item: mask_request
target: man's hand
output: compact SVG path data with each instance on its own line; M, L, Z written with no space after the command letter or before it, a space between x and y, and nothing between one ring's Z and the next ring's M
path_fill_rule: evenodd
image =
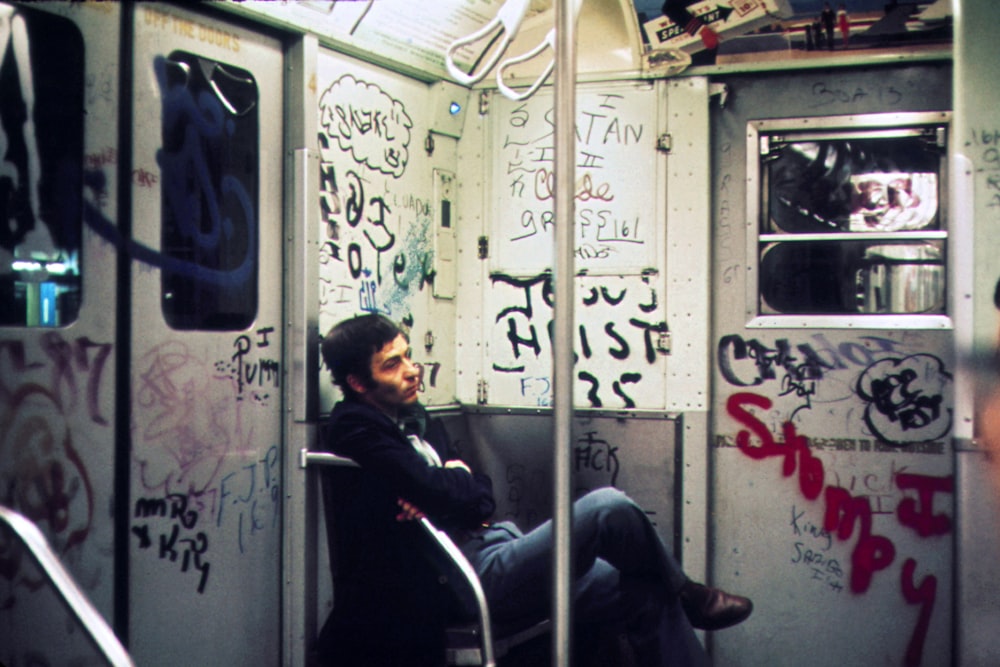
M454 460L449 460L444 463L444 468L458 468L462 469L471 474L471 470L469 466L464 462L457 459L452 459Z
M401 522L406 521L418 520L424 518L425 514L417 507L408 501L402 498L398 498L397 503L401 509L400 513L396 515L396 520Z

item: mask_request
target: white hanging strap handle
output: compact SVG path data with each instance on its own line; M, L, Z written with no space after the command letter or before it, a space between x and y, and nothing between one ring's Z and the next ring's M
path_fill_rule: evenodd
M514 101L522 101L532 96L551 74L554 69L555 62L554 55L556 31L554 27L547 34L544 40L529 51L519 56L513 57L504 61L497 70L496 77L498 88L505 97ZM504 81L504 71L510 67L531 60L548 48L553 51L553 57L539 76L525 91L519 92L506 85Z
M526 53L505 60L498 68L496 74L497 85L501 93L506 97L514 101L522 101L532 96L552 73L555 65L556 28L552 27L541 42ZM526 90L519 92L506 85L503 79L504 71L510 67L527 61L536 57L548 48L552 51L552 58L539 76ZM572 0L571 9L574 23L577 20L583 0Z
M518 31L529 6L531 0L508 0L497 13L496 17L481 28L452 42L445 53L445 64L450 75L460 84L471 86L482 80L497 63L515 37ZM484 39L493 33L503 35L503 39L485 63L481 63L481 67L478 73L474 72L466 73L459 69L454 60L455 55L459 49ZM490 42L486 43L483 52L490 48Z

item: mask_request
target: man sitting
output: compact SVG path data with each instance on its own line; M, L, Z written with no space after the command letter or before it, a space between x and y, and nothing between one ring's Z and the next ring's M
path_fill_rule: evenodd
M325 337L322 348L324 361L344 395L331 414L323 434L326 449L356 461L367 478L355 497L364 547L368 592L353 596L359 605L372 605L372 587L380 587L386 598L373 603L384 610L407 594L407 581L421 568L411 521L424 514L453 538L479 574L495 623L538 620L549 616L553 541L551 521L523 534L512 522L489 522L495 507L491 480L458 458L439 421L429 418L418 401L420 370L411 360L408 339L394 323L379 315L364 315L340 322ZM753 610L750 600L690 581L661 541L642 509L622 492L608 487L586 494L574 503L572 533L574 552L573 611L577 627L622 626L638 665L703 665L708 661L692 627L713 631L744 621ZM419 628L440 615L432 593L411 594L425 603L422 611L391 623L397 633L413 631L404 664L435 664L437 647L430 638L421 645ZM364 643L358 612L349 602L347 615L328 623L321 637L321 649L340 661L353 644ZM375 665L369 641L364 661ZM384 654L387 662L401 659Z

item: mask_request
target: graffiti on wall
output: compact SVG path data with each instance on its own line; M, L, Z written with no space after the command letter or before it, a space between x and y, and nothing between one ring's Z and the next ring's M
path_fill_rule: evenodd
M796 426L789 420L782 425L781 438L776 438L766 424L757 417L755 410L769 410L773 404L767 397L751 392L737 392L727 400L727 412L743 427L735 437L736 445L743 454L756 461L777 457L782 463L782 476L796 478L800 495L808 501L821 501L823 509L823 527L807 525L805 529L811 536L827 540L854 541L849 562L841 566L839 562L823 561L823 555L799 549L793 563L808 558L810 565L819 565L821 573L834 578L831 587L836 589L845 574L850 592L862 594L868 591L874 578L899 560L903 560L899 579L901 592L906 604L919 606L918 618L907 646L904 665L919 665L936 600L937 576L928 573L917 581L917 557L898 555L895 544L876 527L872 506L867 495L854 495L851 490L828 482L823 460L812 452L807 438L797 432ZM938 476L898 471L893 481L900 491L913 491L898 503L895 514L898 524L924 538L948 534L952 528L952 519L946 514L935 510L935 502L942 503L938 496L954 494L954 480L952 475ZM800 534L802 530L793 506L793 521Z
M236 545L240 554L246 553L248 543L260 533L277 530L280 513L280 483L278 467L278 449L276 445L268 449L264 457L244 465L238 470L224 474L216 487L209 493L167 493L139 498L135 502L131 532L137 539L137 549L157 554L159 560L172 564L182 573L190 573L197 579L196 590L201 594L206 590L211 569L209 549L211 536L214 543L222 527L231 524L236 525ZM217 502L214 521L205 515L215 509L206 503L206 496Z
M254 436L254 410L266 410L277 401L280 389L280 365L269 352L280 346L274 327L260 327L252 333L234 337L231 356L216 360L181 341L168 341L153 347L136 361L133 382L133 459L138 487L131 528L135 547L156 556L164 565L194 576L197 593L204 593L210 582L212 552L223 548L246 554L251 541L263 533L276 534L281 506L278 448L274 444L260 455Z
M413 122L407 113L403 104L376 85L359 80L349 74L341 77L322 93L319 104L320 110L320 122L326 139L335 141L341 151L348 152L355 163L365 166L368 170L398 178L403 174L409 161L409 147Z
M175 293L196 292L203 301L205 288L221 299L233 299L241 303L256 303L258 236L258 124L256 118L256 84L251 74L240 70L240 95L228 98L214 91L212 81L194 76L190 61L198 56L178 51L169 57L157 56L151 64L162 98L161 119L164 144L157 154L157 165L138 165L133 169L131 182L139 189L161 188L164 235L159 249L123 235L117 224L103 213L109 202L109 176L105 170L119 168L119 153L115 146L104 146L85 156L82 183L86 197L82 210L84 223L118 252L162 272L169 290ZM181 19L144 7L146 21L182 24ZM234 71L218 63L208 76L226 76ZM200 303L200 311L226 310L222 305ZM224 165L219 156L226 156L229 162Z
M603 92L581 94L578 103L576 127L576 161L574 250L578 265L589 270L628 267L639 270L655 264L650 261L655 232L650 214L655 208L648 199L655 190L655 168L637 168L636 164L649 165L648 156L638 157L648 149L650 119L645 114L656 105L641 103L632 96L642 96L642 91ZM498 236L497 262L505 271L539 271L551 265L554 224L554 120L549 98L543 96L523 103L496 102L499 116L496 133L494 203L498 216L494 227Z
M422 315L419 299L432 291L436 277L434 257L435 216L440 208L429 193L433 179L427 161L416 161L412 144L416 126L402 94L390 92L391 86L364 80L361 75L343 74L335 77L319 96L320 195L319 300L319 324L321 335L342 319L361 313L376 313L388 317L413 335L414 360L422 370L422 391L436 386L442 363L431 358L432 343L421 346L413 333L416 320Z
M591 407L634 408L651 398L656 405L659 378L655 370L665 352L663 340L668 331L655 288L651 285L649 276L633 277L578 277L576 316L578 323L574 339L576 391ZM547 272L526 279L499 273L491 275L494 309L491 355L494 382L512 381L518 400L525 400L534 405L552 405L551 371L553 287L551 274Z
M515 458L504 466L502 479L497 480L498 492L502 494L499 510L503 518L515 521L519 526L528 527L534 526L551 517L552 500L551 467L529 455ZM622 471L621 443L610 439L593 426L578 435L573 446L572 464L575 476L574 481L573 497L578 498L593 489L609 486L618 488L619 475Z
M180 493L169 493L162 497L148 497L136 499L131 532L138 540L137 546L141 550L154 550L160 559L176 564L182 573L191 572L198 576L197 593L203 593L206 587L211 566L206 555L209 546L207 534L202 530L194 531L198 527L199 511L189 507L189 495ZM157 526L158 520L162 520L162 526Z
M894 577L903 603L917 609L903 659L904 665L920 665L937 598L940 541L928 541L951 534L954 479L952 474L931 474L915 471L914 455L940 456L948 451L947 438L952 428L952 376L943 360L930 353L916 352L905 334L899 340L886 336L866 335L835 341L827 333L812 333L805 337L770 340L733 335L721 336L717 349L717 366L723 381L735 390L726 401L726 413L739 426L735 435L717 434L716 447L734 447L753 462L777 461L783 477L794 483L796 497L780 518L792 535L790 562L825 590L865 595L879 578ZM879 454L889 470L845 470L829 463L860 460L853 457L866 453ZM822 436L805 436L817 423L823 423ZM821 521L810 517L811 507L820 509Z
M718 367L723 378L729 385L737 387L775 387L777 395L790 410L791 418L803 410L811 410L819 404L828 405L854 402L861 411L866 434L879 442L900 446L936 440L950 432L952 414L949 400L953 377L935 355L907 353L904 344L887 337L868 335L834 345L824 333L816 333L806 341L793 343L783 338L771 343L734 334L721 337L717 350ZM861 371L849 381L843 371Z
M266 406L277 399L276 393L280 389L281 373L281 361L270 356L281 354L271 343L271 337L274 332L274 327L261 327L252 334L239 334L233 342L233 352L230 358L215 362L215 372L234 378L237 390L237 400L248 399Z
M196 350L181 341L168 341L152 348L136 360L132 386L134 419L133 438L139 484L147 491L202 494L212 488L228 453L249 446L249 435L244 430L242 410L235 379L230 375L220 375L202 351Z
M410 299L433 283L432 202L420 194L431 180L414 187L413 177L407 178L414 124L403 102L376 85L345 73L321 93L319 105L321 161L320 172L320 203L323 231L320 252L320 316L331 323L356 312L380 313L398 321L411 314Z
M217 281L226 276L227 284L235 287L247 283L254 276L257 232L257 137L244 137L248 131L256 132L256 114L248 114L256 105L255 101L232 100L219 94L209 94L213 81L196 80L188 60L196 57L178 51L167 58L157 56L154 66L162 97L163 146L157 154L161 177L164 206L162 211L165 240L183 243L195 259L191 263L195 272ZM227 164L238 160L247 160L246 164ZM241 247L238 239L246 239ZM190 73L186 78L177 74ZM241 71L239 76L250 76Z
M575 418L573 426L571 463L574 475L571 497L578 498L593 490L608 487L618 488L627 493L642 507L647 517L664 539L670 541L673 524L673 441L663 433L664 423L659 420L600 418ZM498 517L511 520L524 530L529 530L552 516L552 463L549 448L551 433L546 416L526 417L519 415L512 417L500 417L488 427L484 439L488 443L495 433L503 447L487 447L489 454L478 464L493 478ZM518 434L516 438L510 438L511 428Z
M109 442L112 436L109 417L102 408L110 380L107 366L114 344L93 341L87 337L67 338L55 331L42 334L36 345L17 338L0 340L0 462L0 503L17 511L38 525L59 555L74 565L76 575L86 589L94 587L99 573L80 568L81 550L92 531L95 508L95 493L90 472L81 454L80 433L89 433L88 426L104 434L102 438ZM42 581L21 579L19 562L23 554L8 543L0 546L0 576L13 576L11 591L21 585L34 590ZM0 606L10 603L0 599Z

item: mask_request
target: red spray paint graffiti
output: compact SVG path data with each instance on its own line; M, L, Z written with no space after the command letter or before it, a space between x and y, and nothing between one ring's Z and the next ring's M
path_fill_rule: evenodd
M771 409L772 401L766 397L745 391L731 396L727 402L727 412L746 428L736 435L736 443L741 452L755 460L777 457L783 457L782 474L790 478L798 469L799 487L805 499L816 500L822 493L824 504L824 529L843 541L850 539L858 526L858 536L851 557L850 589L860 595L868 590L876 573L889 567L895 561L896 549L892 541L884 536L873 533L871 504L866 496L855 496L840 486L824 486L825 473L822 460L812 454L806 437L798 434L794 424L786 421L782 427L783 441L777 441L767 426L748 408ZM935 493L953 493L953 477L900 473L896 477L896 484L900 490L916 490L917 498L907 497L900 502L897 509L897 518L900 524L913 530L922 537L946 534L951 531L951 519L946 515L934 512L933 505ZM937 579L932 575L925 576L918 586L913 582L917 561L909 557L903 565L900 585L903 597L908 604L921 606L919 617L909 642L904 660L906 667L920 665L936 597ZM751 442L755 436L758 444Z

